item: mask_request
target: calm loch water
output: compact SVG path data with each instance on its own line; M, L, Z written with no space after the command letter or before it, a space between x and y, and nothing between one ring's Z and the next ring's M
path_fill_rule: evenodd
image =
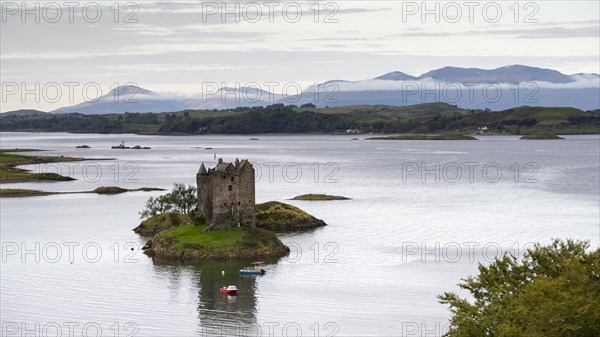
M596 136L568 136L562 141L521 141L516 137L483 137L478 141L384 141L344 136L251 136L234 136L160 137L152 136L1 133L1 148L32 148L50 150L43 154L115 159L28 167L37 171L58 172L78 179L72 182L10 184L15 188L32 188L50 191L84 191L107 185L170 188L175 181L193 184L200 162L212 164L217 159L247 158L257 166L257 202L276 200L293 204L328 222L328 227L281 237L292 251L288 257L268 263L268 273L261 277L240 277L236 271L251 261L216 262L193 265L154 262L139 251L147 239L132 232L146 199L161 192L135 192L112 196L73 194L0 200L2 250L0 315L4 335L37 331L37 335L74 335L133 336L298 336L385 336L442 334L450 314L435 298L444 291L456 291L459 280L476 272L478 263L488 263L504 250L519 254L532 242L548 243L553 237L589 240L594 248L600 244L600 138ZM327 193L352 197L347 201L313 202L285 200L302 193ZM236 298L219 295L219 287L233 283L241 290ZM124 138L126 145L150 146L150 150L110 150ZM75 149L84 143L92 149Z

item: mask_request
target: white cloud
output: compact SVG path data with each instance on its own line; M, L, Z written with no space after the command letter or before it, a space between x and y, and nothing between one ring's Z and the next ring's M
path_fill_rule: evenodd
M286 22L279 11L271 24L265 16L260 22L252 23L242 20L237 24L231 15L223 21L218 14L203 21L201 3L181 1L138 1L137 23L115 23L108 7L114 3L102 3L106 13L98 23L88 23L77 13L74 23L20 22L20 17L10 18L0 29L0 53L2 81L42 82L95 81L107 85L117 82L135 81L141 85L152 84L159 90L196 86L203 81L234 82L268 81L313 83L336 79L354 80L371 77L395 70L416 74L449 65L468 67L490 68L517 63L550 68L569 73L584 72L600 72L600 39L594 33L600 18L598 2L540 2L535 24L515 23L505 2L505 14L500 22L491 25L478 17L474 23L462 21L457 23L422 21L420 15L411 16L407 22L402 22L402 2L359 1L335 2L340 7L334 16L338 23L322 23L329 11L321 11L317 24L310 8L315 2L302 2L304 17L297 23ZM23 107L23 103L16 101L3 104L3 110ZM32 104L42 109L51 110L52 103ZM129 12L121 11L121 19Z

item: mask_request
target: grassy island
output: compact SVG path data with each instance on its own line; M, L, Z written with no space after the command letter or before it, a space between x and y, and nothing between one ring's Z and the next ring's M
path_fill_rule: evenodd
M534 133L532 134L526 135L520 138L520 139L525 140L544 140L561 139L565 139L553 133Z
M140 235L153 236L148 242L144 248L146 254L160 260L179 260L193 262L221 259L281 257L289 254L289 248L282 243L273 231L287 231L307 229L327 225L322 221L293 206L277 202L269 202L262 204L256 205L256 228L243 227L205 232L206 226L202 217L197 217L190 214L174 213L164 213L153 216L143 221L133 230Z
M26 189L6 189L0 188L0 197L25 197L42 196L62 194L71 194L94 193L98 194L111 195L118 194L127 192L150 191L161 191L165 189L145 187L136 189L126 189L114 186L102 186L104 187L99 187L92 191L85 191L63 192L55 192L45 191Z
M0 197L21 197L44 196L56 194L58 193L56 192L49 192L37 190L25 189L0 189Z
M475 137L466 135L458 134L442 134L438 135L424 134L402 134L404 135L399 135L380 137L376 137L366 138L369 140L478 140Z
M0 183L19 182L48 181L70 181L75 179L67 176L63 176L56 173L32 173L27 170L18 168L15 166L23 165L78 161L89 160L89 159L73 157L57 156L34 156L18 154L12 152L28 152L39 151L41 150L29 149L0 149Z
M351 198L341 196L322 194L304 194L295 197L289 200L294 200L315 201L319 201L338 200L351 200Z
M83 193L89 193L106 194L108 195L124 193L129 192L136 192L141 191L145 192L154 191L163 191L165 190L161 188L141 187L143 188L133 189L127 189L115 186L101 186L103 187L99 187L92 191L88 192L80 192Z
M325 222L294 206L278 202L273 201L256 205L256 227L276 231L287 231L308 229L325 226Z
M149 255L160 259L171 260L179 260L197 262L206 260L223 259L246 258L281 257L289 254L289 248L283 244L273 232L256 228L238 228L204 232L206 225L182 225L159 233L152 238L145 247L145 252Z
M145 207L140 213L143 220L140 225L133 229L138 234L152 237L143 248L146 254L158 260L175 260L195 262L218 259L232 259L277 258L287 255L290 250L279 239L273 231L283 231L302 230L326 225L322 220L318 219L294 206L274 201L255 205L255 221L253 227L249 223L241 226L232 219L225 226L217 227L207 221L201 212L196 212L198 203L197 188L194 186L175 183L172 191L166 194L148 199Z

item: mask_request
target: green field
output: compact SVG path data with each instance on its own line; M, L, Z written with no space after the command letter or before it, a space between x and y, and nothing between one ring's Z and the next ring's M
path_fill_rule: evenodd
M190 260L199 261L211 259L246 258L277 256L282 256L288 253L289 249L278 239L275 233L262 229L245 227L205 232L206 225L184 225L156 234L151 241L152 255L160 258Z

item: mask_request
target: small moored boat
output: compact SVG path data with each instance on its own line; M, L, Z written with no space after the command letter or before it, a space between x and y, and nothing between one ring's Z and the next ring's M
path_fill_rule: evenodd
M227 287L222 287L219 292L224 295L237 295L238 290L236 286L235 285L231 285Z
M263 269L264 263L265 262L253 262L250 267L245 267L239 271L240 275L264 275L266 272L264 268Z

